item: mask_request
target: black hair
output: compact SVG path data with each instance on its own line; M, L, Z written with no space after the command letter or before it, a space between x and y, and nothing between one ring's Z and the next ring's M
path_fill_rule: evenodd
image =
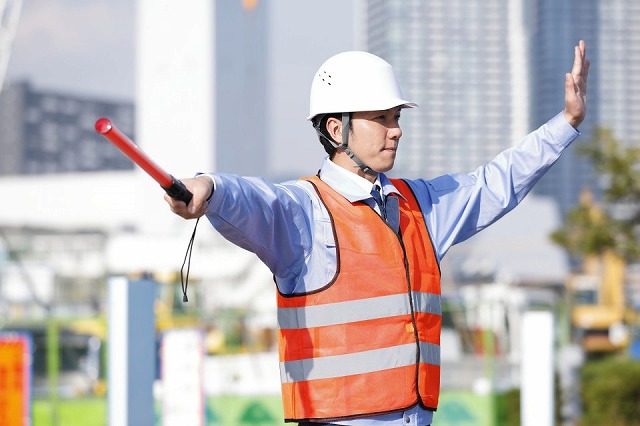
M312 120L312 124L318 135L319 140L322 145L331 159L337 150L337 148L330 142L332 141L336 144L340 146L341 142L335 141L329 133L326 127L327 120L331 118L335 118L342 121L342 113L331 113L327 114L320 114L315 116ZM352 132L352 128L350 126L350 132ZM349 113L350 118L352 113Z

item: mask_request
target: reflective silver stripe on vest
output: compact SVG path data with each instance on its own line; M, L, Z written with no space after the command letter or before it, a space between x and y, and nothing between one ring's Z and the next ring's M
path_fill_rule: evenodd
M432 314L441 315L442 314L441 307L441 300L440 295L435 294L431 293L421 292L414 292L414 308L416 312L430 313Z
M284 362L280 362L281 383L289 383L307 380L323 379L368 373L399 367L415 365L416 345L412 343L398 346L349 354L315 358ZM440 365L440 349L438 345L420 342L420 361L426 363L434 365Z
M296 308L278 308L278 324L281 329L295 329L327 326L374 319L410 314L409 300L406 293L357 300Z
M440 365L440 346L430 343L420 342L420 362L435 365Z
M309 380L333 378L373 372L403 366L415 365L416 359L416 345L412 343L398 346L349 354L291 361L279 363L282 383L288 383Z

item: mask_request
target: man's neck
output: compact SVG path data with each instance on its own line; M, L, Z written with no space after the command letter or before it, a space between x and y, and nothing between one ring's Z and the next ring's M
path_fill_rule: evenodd
M377 175L364 172L345 152L341 151L335 154L331 160L335 164L343 168L348 171L356 174L372 183L376 182Z

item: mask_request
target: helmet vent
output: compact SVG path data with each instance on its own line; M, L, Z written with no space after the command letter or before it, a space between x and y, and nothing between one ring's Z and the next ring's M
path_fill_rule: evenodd
M322 81L328 85L331 85L331 75L326 72L327 71L322 71L318 76Z

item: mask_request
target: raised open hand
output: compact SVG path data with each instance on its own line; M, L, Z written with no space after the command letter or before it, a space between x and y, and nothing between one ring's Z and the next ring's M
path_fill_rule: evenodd
M584 40L580 40L579 44L574 48L574 62L571 72L566 74L565 79L565 107L563 113L567 121L575 128L583 121L586 115L587 105L587 80L590 63L586 56L586 48Z

